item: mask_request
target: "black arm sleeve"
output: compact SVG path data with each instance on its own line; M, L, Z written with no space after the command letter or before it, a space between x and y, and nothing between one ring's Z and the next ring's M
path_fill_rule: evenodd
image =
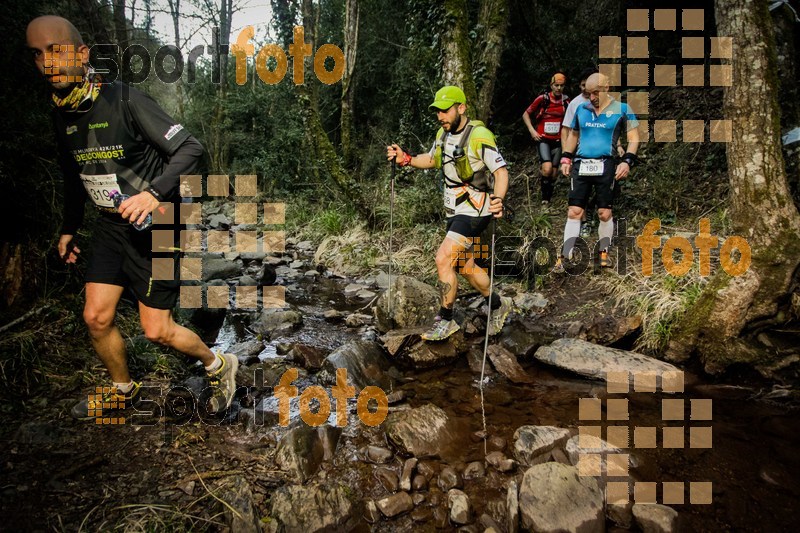
M79 177L79 172L75 163L69 155L59 150L59 164L62 171L64 183L64 199L63 218L61 234L75 235L83 221L85 204L87 199L87 193Z
M194 172L202 156L204 149L201 143L190 135L169 158L169 161L162 174L154 179L151 183L151 187L164 199L171 199L177 192L180 181L181 174L190 174Z

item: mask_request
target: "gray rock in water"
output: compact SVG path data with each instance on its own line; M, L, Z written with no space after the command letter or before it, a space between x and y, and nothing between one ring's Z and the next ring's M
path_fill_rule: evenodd
M517 533L519 529L519 491L517 482L513 480L509 482L506 498L506 507L507 525L506 529L508 533Z
M504 473L512 471L516 466L515 461L506 457L501 451L493 451L486 455L486 462L499 471Z
M564 447L565 452L569 460L572 465L577 465L579 459L582 454L600 455L615 454L628 454L631 462L635 464L634 456L630 454L630 450L619 448L593 435L577 435L568 439Z
M337 369L346 369L347 384L354 386L357 392L368 386L376 386L386 391L393 389L393 380L387 372L392 366L378 343L367 341L352 341L340 347L326 357L318 377L321 383L330 386L335 385L336 381Z
M221 496L221 498L231 507L225 506L224 511L225 520L231 531L247 533L261 533L260 522L257 511L253 505L253 494L248 482L244 477L238 475L229 479Z
M375 297L376 293L366 288L365 288L358 291L355 296L360 299L365 300L369 300Z
M349 531L355 527L360 517L352 495L353 491L349 487L339 484L334 485L310 484L306 486L298 485L285 486L275 491L271 498L271 516L277 519L287 531L301 531L305 533L314 533L326 531Z
M241 261L230 261L224 258L212 257L205 255L202 261L202 280L207 282L211 280L222 280L240 276L242 272L243 268Z
M438 486L442 492L446 492L454 488L459 488L463 487L463 482L461 477L456 470L449 466L445 466L441 471L438 478Z
M384 464L389 462L393 456L391 451L387 449L382 447L372 446L368 446L364 452L364 456L367 461L377 464Z
M450 512L450 519L454 524L463 525L470 523L472 520L472 509L470 500L466 494L460 490L456 489L450 489L448 492L448 505Z
M302 423L287 432L278 443L275 460L277 465L284 470L294 473L303 483L316 472L324 461L331 460L335 452L342 429L325 424L319 427L312 427Z
M257 361L253 360L257 360L257 356L264 350L264 343L257 340L248 341L240 343L230 346L227 350L227 352L236 355L239 360L240 364L251 364Z
M605 531L604 504L603 493L594 478L580 476L577 468L552 462L531 466L525 473L519 493L519 507L523 528L539 532L579 531L588 533Z
M252 325L253 329L259 333L270 333L274 331L285 327L294 328L300 325L303 322L302 315L299 311L292 309L268 308L262 310L257 320Z
M638 525L644 533L672 533L678 530L678 513L670 507L659 504L634 504L632 508L633 515Z
M402 473L400 477L400 486L401 490L406 491L410 491L412 486L412 478L418 459L413 457L406 460L403 467Z
M230 228L230 221L226 215L222 214L216 214L209 217L208 222L208 227L215 229L226 229Z
M428 326L415 328L408 328L389 331L380 339L391 356L404 366L412 368L432 368L446 365L452 362L461 354L465 352L467 348L463 333L458 331L446 340L439 342L426 342L421 339L420 335L426 331Z
M370 315L359 313L354 313L347 316L345 320L345 325L351 328L355 328L370 324L371 324L374 318Z
M414 507L412 498L407 492L400 492L376 501L376 504L379 510L387 517L391 518L412 510Z
M638 353L600 346L582 340L565 338L557 340L548 346L542 346L535 352L535 358L540 361L578 374L593 379L607 381L607 374L613 372L628 372L629 384L633 386L633 377L635 373L655 374L660 377L666 374L670 377L682 375L681 371L673 365Z
M327 353L319 348L312 346L296 343L289 354L294 362L303 366L304 368L312 370L317 370L321 368Z
M451 438L448 427L449 421L445 412L440 408L431 404L426 404L421 407L389 414L384 425L389 440L397 446L402 452L418 457L435 456L439 454L443 445Z
M570 430L551 426L521 426L514 432L514 456L522 465L531 466L546 462L552 450L556 447L562 447L570 437Z
M469 480L481 478L485 476L485 469L483 463L479 461L468 463L464 471L463 476L464 480Z
M381 519L381 514L377 506L374 501L370 500L364 504L364 516L367 521L372 524L376 523Z
M366 289L366 286L356 283L350 283L344 288L343 292L345 296L349 298L356 297L357 293L362 290Z
M531 383L534 381L533 377L526 373L522 367L518 363L516 358L513 353L499 345L490 345L487 350L488 356L496 369L514 383Z
M437 289L408 276L392 277L391 291L386 290L380 296L374 309L379 330L385 332L395 328L409 328L430 325L437 313L440 305L440 297ZM388 296L390 292L392 296L392 310L393 320L391 324L388 312Z

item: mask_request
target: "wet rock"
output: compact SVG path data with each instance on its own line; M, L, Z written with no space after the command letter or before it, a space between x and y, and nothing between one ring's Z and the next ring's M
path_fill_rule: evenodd
M598 455L599 454L605 455L615 453L629 454L629 461L634 462L634 458L628 449L621 449L616 447L602 439L591 435L577 435L568 439L564 447L565 452L572 465L577 465L581 455L586 454Z
M405 391L401 390L394 390L387 395L387 400L390 406L402 402L406 397Z
M345 315L345 313L336 310L330 309L332 310L327 310L323 313L323 317L326 321L331 322L336 322L342 319Z
M312 427L302 423L285 433L277 444L275 462L282 469L294 473L303 483L316 472L324 461L329 461L334 455L342 429L337 427L333 427L327 424L317 427Z
M230 261L223 258L204 256L202 262L202 281L207 282L211 280L223 280L241 275L243 267L241 261Z
M419 458L438 455L443 445L452 440L448 431L448 418L445 412L440 408L431 404L426 404L421 407L389 414L384 424L387 435L391 442L399 448L402 452Z
M387 468L377 468L374 474L377 479L387 492L392 493L397 493L399 486L399 480L397 474L393 471Z
M314 250L314 246L312 241L308 240L307 240L299 242L296 246L296 249L301 252L308 253Z
M423 491L427 489L428 483L426 477L420 474L414 476L412 483L412 490L417 491Z
M554 448L551 452L551 457L553 461L563 464L570 465L572 464L565 452L559 448Z
M228 217L223 214L215 214L209 217L207 225L213 229L226 229L230 228L231 223Z
M421 523L425 523L431 521L433 518L433 512L430 508L424 507L422 508L417 508L411 513L411 517L414 522Z
M437 484L442 492L446 492L453 488L460 488L464 485L460 475L453 468L446 466L440 471Z
M347 373L347 384L355 387L357 393L366 386L377 386L385 391L393 389L393 381L388 372L391 365L380 346L374 342L358 340L343 345L327 356L318 377L320 383L330 386L336 385L336 369L345 369Z
M593 322L588 328L585 335L587 341L607 346L615 343L632 334L642 326L642 317L637 315L630 317L615 317L608 315L602 315L594 318Z
M294 279L300 277L300 272L287 266L280 266L275 269L276 275L278 277L289 279Z
M526 313L539 310L546 308L549 302L541 293L521 293L513 298L515 307Z
M295 328L302 323L302 314L298 311L293 309L267 308L262 310L257 320L252 325L253 329L258 333L265 333L269 334L279 329L284 326L291 328Z
M458 331L445 341L437 342L424 342L420 336L428 329L428 325L422 327L401 329L390 331L380 338L386 349L393 358L404 365L413 368L431 368L445 365L450 363L467 350L462 330Z
M550 462L531 467L525 472L519 494L519 506L523 528L544 532L569 531L602 532L605 528L603 493L594 478L586 476L580 476L577 468ZM563 511L569 509L568 514Z
M384 332L394 328L410 328L430 325L439 309L440 299L438 289L407 276L393 276L391 290L387 290L379 297L374 311L376 315L379 330ZM393 317L388 317L388 299L390 292L392 297L392 311Z
M271 516L277 519L287 531L302 531L306 533L314 533L326 531L348 531L354 528L360 517L357 511L357 507L352 499L353 492L350 488L340 484L330 485L313 483L308 485L289 485L276 490L271 497Z
M400 479L400 486L401 490L407 491L411 491L412 479L413 473L418 461L418 458L410 458L405 461Z
M308 270L303 273L303 277L310 278L315 278L320 275L318 274L320 273L315 270Z
M306 264L302 261L300 260L297 260L290 262L288 266L293 269L300 269Z
M518 363L513 353L499 345L490 345L487 350L488 356L496 369L514 383L533 383L533 377L526 373Z
M257 340L249 341L235 344L228 348L226 352L236 355L239 360L240 364L251 364L257 361L257 356L264 350L264 343ZM253 360L255 357L256 361Z
M356 296L358 292L367 288L363 285L356 283L349 283L343 290L344 295L349 298L357 297Z
M359 290L355 295L356 298L364 300L369 300L375 297L376 293L366 288L362 288L364 289Z
M505 531L490 515L484 513L479 517L478 522L479 525L484 528L485 532L487 530L492 530L498 533Z
M625 529L630 529L633 522L633 514L632 512L633 502L623 503L607 503L605 513L607 518L612 521L616 525Z
M488 438L487 447L489 451L504 451L507 445L507 442L505 438L496 435Z
M365 457L367 461L377 464L383 464L387 463L391 460L392 456L392 452L385 448L374 446L367 446L365 453Z
M369 499L364 505L364 516L367 521L372 524L376 523L381 519L381 514L375 502Z
M512 480L509 484L506 497L506 523L506 529L508 533L517 533L519 529L519 489L516 481Z
M637 525L641 528L644 533L672 533L677 531L678 521L678 513L670 507L659 504L634 504L632 510Z
M430 461L420 461L417 466L417 472L422 475L427 479L425 480L431 480L438 470L438 465Z
M454 524L463 525L470 523L472 520L472 510L471 503L467 495L459 489L450 489L448 492L448 505L450 512L450 519Z
M412 500L415 506L415 507L421 505L425 500L425 496L421 494L417 493L413 494L412 495Z
M376 505L383 515L391 518L412 510L414 506L413 502L409 494L405 492L400 492L376 501Z
M221 497L228 505L224 507L224 514L225 520L231 531L247 533L261 533L261 528L257 510L253 507L253 494L249 484L244 477L238 475L231 478L228 482Z
M481 478L485 476L485 469L482 462L476 461L468 464L464 470L463 477L465 480L469 480Z
M556 447L560 447L564 445L570 437L570 432L566 429L549 426L522 426L514 432L514 448L513 452L514 456L522 465L531 466L545 462L549 457L551 451Z
M354 328L360 327L371 324L373 320L372 316L360 313L354 313L346 317L345 324L347 327Z
M520 327L504 328L498 338L498 344L502 346L518 357L527 357L547 340L546 336L539 332L529 330L530 328L525 326L526 322L522 322Z
M317 370L321 368L326 355L325 351L319 348L302 344L295 344L292 350L289 354L294 362L310 370Z
M494 451L487 454L486 459L487 463L499 471L504 473L509 472L515 469L516 464L513 460L506 457L502 452Z
M565 338L557 340L548 346L542 346L535 352L535 358L540 361L578 374L586 377L605 381L609 372L629 371L629 382L632 387L634 373L654 373L659 376L665 373L676 373L681 372L678 368L668 363L638 353L600 346L582 340Z

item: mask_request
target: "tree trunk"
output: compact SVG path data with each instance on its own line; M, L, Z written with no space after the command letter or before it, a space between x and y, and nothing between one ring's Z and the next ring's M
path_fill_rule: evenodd
M211 140L209 148L209 154L212 171L227 174L228 156L228 137L225 133L225 103L227 96L227 69L229 53L220 53L219 60L219 80L216 91L216 99L211 126ZM227 48L230 41L231 21L233 6L233 0L220 0L218 46Z
M693 308L686 314L670 344L667 356L678 361L696 349L707 372L716 373L735 363L747 363L768 376L783 365L780 356L759 346L752 338L761 329L775 323L780 306L788 302L791 283L800 262L800 217L789 192L781 149L779 108L776 100L777 78L774 33L765 0L717 0L715 11L719 36L733 36L732 85L725 90L723 108L725 118L732 121L732 140L726 147L731 193L731 216L734 232L747 240L752 253L751 267L742 276L730 277L720 269Z
M442 79L445 85L457 85L464 91L468 104L468 115L474 117L477 103L477 93L472 73L470 53L471 44L469 37L467 0L445 0L444 5L446 25L447 29L443 38Z
M342 79L341 116L340 120L342 153L346 166L351 167L353 162L353 148L351 139L354 107L354 81L353 77L357 56L359 21L359 7L358 0L346 0L345 13L344 44L345 68Z
M482 80L477 80L480 84L476 105L476 117L488 124L491 114L491 107L497 72L501 59L508 20L508 0L482 0L479 18L479 24L483 29L484 33L481 43L479 57L481 63L484 67Z
M173 23L174 37L174 44L180 51L182 48L180 34L180 18L181 0L167 0L168 6ZM178 107L178 120L184 121L185 111L183 84L182 76L176 83L176 91Z

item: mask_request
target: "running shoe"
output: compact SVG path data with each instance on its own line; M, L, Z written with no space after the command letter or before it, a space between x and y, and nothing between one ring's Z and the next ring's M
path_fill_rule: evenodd
M509 314L512 309L512 302L511 298L505 297L501 297L501 304L498 309L492 310L491 317L491 322L488 335L493 336L499 333L502 329Z
M212 395L208 401L209 413L214 414L220 413L227 409L231 404L236 390L236 377L238 366L238 360L236 356L232 354L216 354L222 361L221 366L216 370L207 374Z
M94 393L89 395L73 406L70 413L73 418L79 420L85 420L111 418L118 418L125 411L138 405L141 400L140 394L141 384L134 382L133 388L127 393L122 393L113 387L97 387Z
M421 339L428 341L441 341L446 339L460 329L460 326L453 320L444 320L439 316L437 316L431 329L421 335Z

